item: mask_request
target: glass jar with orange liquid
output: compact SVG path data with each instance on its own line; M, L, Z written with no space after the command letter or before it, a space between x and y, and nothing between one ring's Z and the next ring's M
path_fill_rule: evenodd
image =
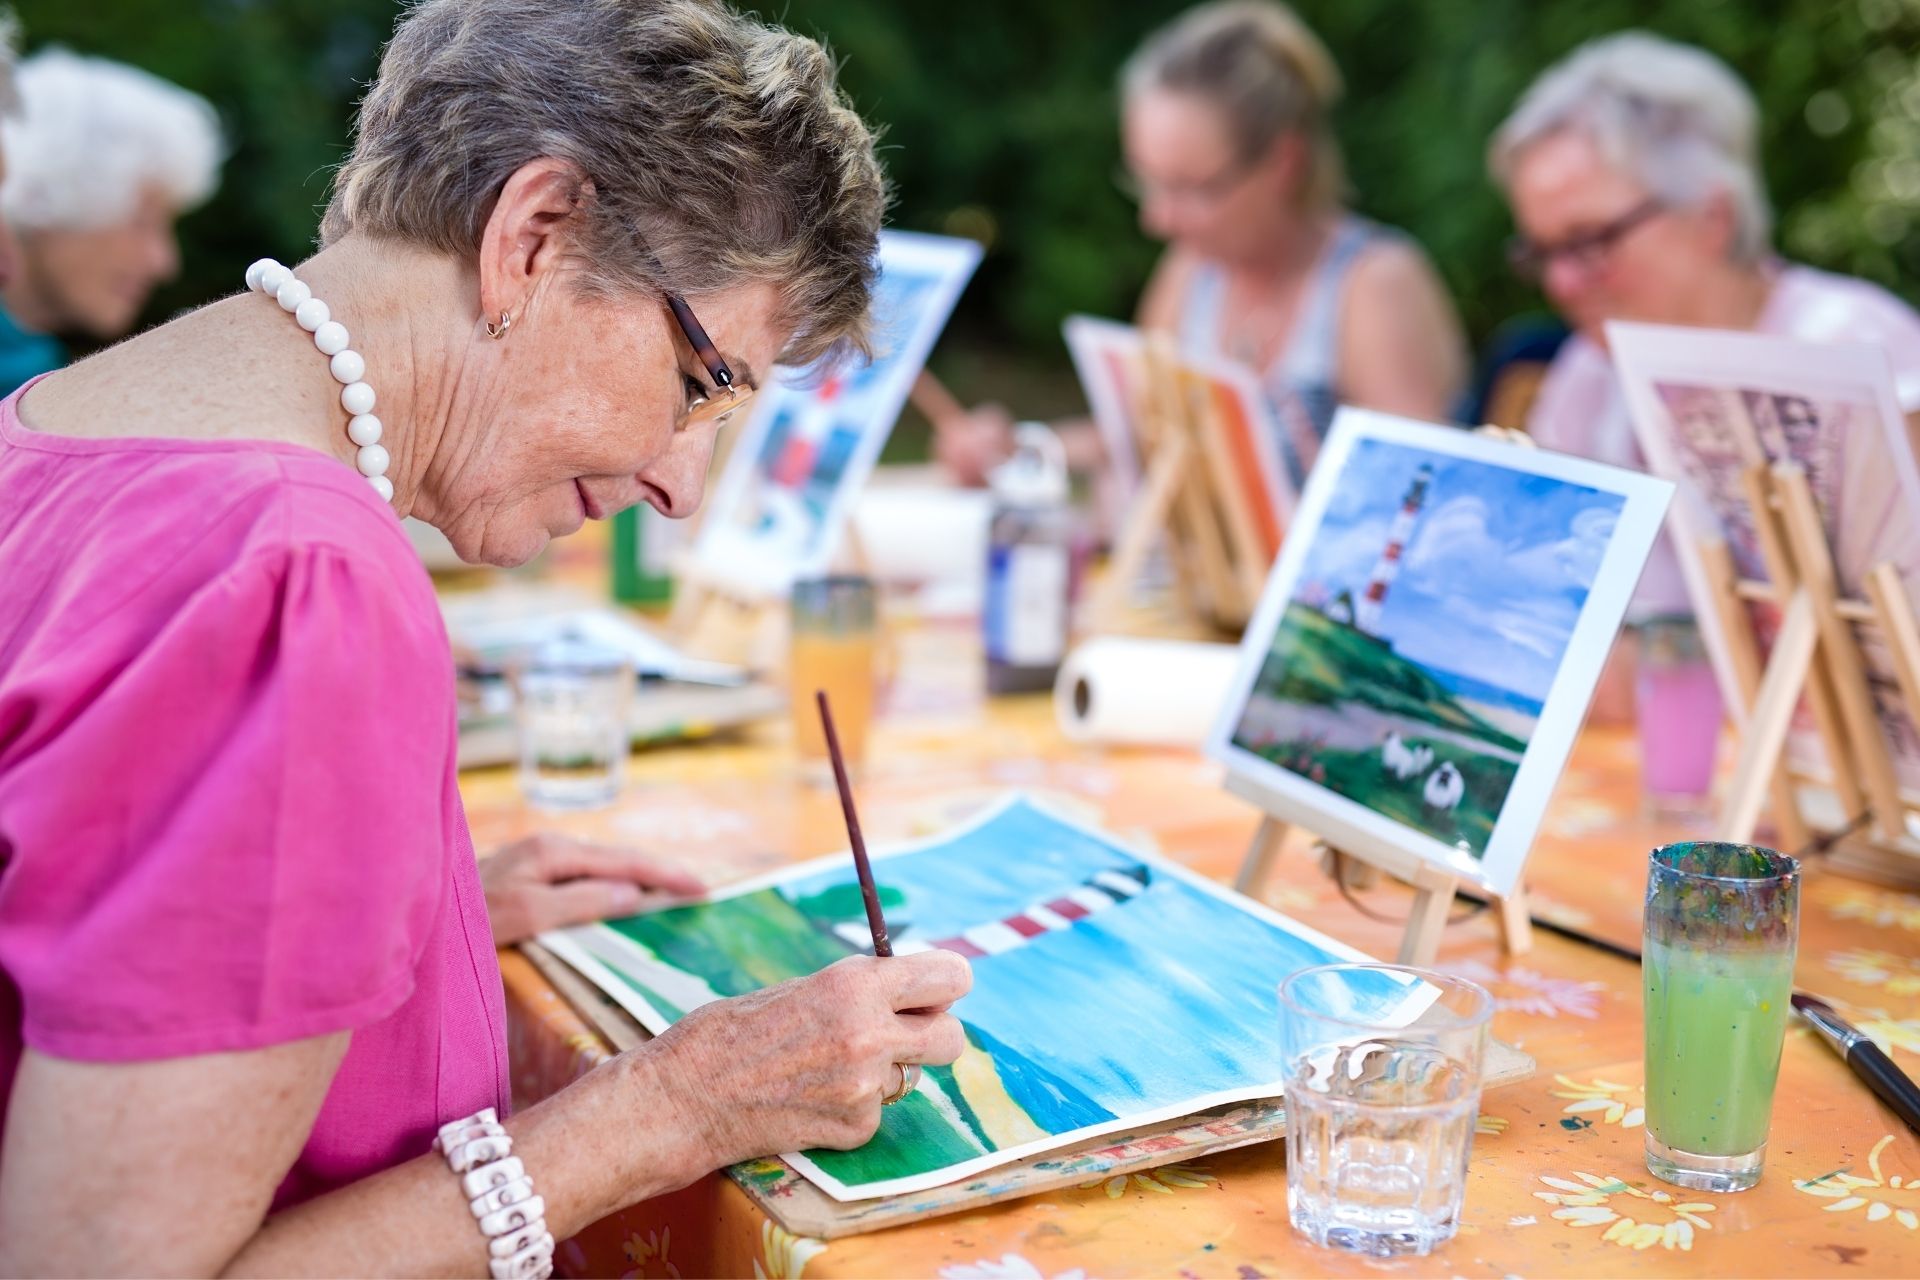
M797 582L792 590L789 686L796 742L804 773L823 782L832 780L827 750L815 703L815 691L824 689L830 700L838 738L850 771L863 764L879 685L879 649L875 586L869 578L844 575Z

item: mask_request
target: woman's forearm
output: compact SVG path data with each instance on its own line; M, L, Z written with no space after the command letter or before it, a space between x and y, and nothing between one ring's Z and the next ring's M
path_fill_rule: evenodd
M562 1092L505 1124L545 1209L547 1226L559 1240L626 1205L676 1188L707 1172L701 1132L687 1109L677 1101L664 1054L652 1046L607 1063ZM227 1275L487 1275L487 1248L458 1180L439 1154L430 1153L273 1216L228 1265Z

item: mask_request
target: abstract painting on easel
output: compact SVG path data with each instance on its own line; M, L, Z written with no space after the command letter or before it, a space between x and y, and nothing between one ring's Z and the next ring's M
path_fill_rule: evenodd
M1858 344L1831 344L1765 335L1615 323L1608 328L1636 434L1652 470L1681 484L1675 515L1677 555L1727 698L1739 700L1726 638L1720 636L1699 551L1701 543L1723 539L1741 579L1763 581L1770 577L1742 473L1757 464L1792 463L1803 471L1831 550L1836 585L1841 596L1862 599L1870 571L1883 564L1897 571L1911 591L1920 590L1920 473L1891 367L1880 348ZM1920 729L1908 714L1892 655L1876 628L1858 633L1870 693L1903 792L1920 798ZM1815 777L1827 774L1824 751L1808 708L1801 706L1793 729L1790 754L1797 770ZM1748 613L1761 648L1768 649L1780 622L1776 605L1749 601Z
M925 1189L1093 1137L1279 1092L1276 986L1285 975L1307 966L1363 956L1155 855L1139 852L1019 798L950 836L874 855L875 875L897 952L942 947L970 957L975 988L955 1009L967 1032L967 1052L951 1067L929 1068L919 1090L885 1112L878 1136L855 1152L813 1151L786 1158L836 1199L853 1200ZM850 859L839 854L737 887L706 903L547 935L544 942L658 1034L694 1006L809 973L872 945ZM1430 995L1385 980L1353 990L1356 1014L1414 1017Z

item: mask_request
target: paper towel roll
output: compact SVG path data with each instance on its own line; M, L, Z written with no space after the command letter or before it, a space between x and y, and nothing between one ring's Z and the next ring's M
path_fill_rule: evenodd
M1057 719L1066 737L1079 742L1200 747L1211 730L1230 688L1238 661L1238 648L1230 645L1109 637L1091 640L1074 650L1063 665L1053 691Z

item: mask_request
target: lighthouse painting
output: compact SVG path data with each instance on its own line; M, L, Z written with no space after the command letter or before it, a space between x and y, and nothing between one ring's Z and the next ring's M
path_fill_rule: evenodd
M979 245L964 239L889 230L882 232L873 303L875 352L872 361L828 361L809 367L760 371L762 385L745 420L727 427L739 437L714 488L693 554L700 577L746 596L784 595L796 579L824 572L837 548L848 510L879 456L914 381L980 257Z
M861 1199L931 1187L1083 1139L1280 1092L1273 984L1299 968L1364 956L1158 856L1134 850L1017 796L961 829L913 846L875 852L874 873L897 953L938 947L969 957L975 984L954 1010L966 1030L966 1049L952 1066L929 1067L918 1090L884 1112L879 1135L857 1151L810 1151L786 1159L837 1199ZM541 939L657 1033L703 1003L814 971L872 946L850 857L840 854L744 884L701 904L549 934ZM1355 1016L1412 1019L1431 998L1424 989L1374 975L1358 980L1351 993Z
M1210 746L1216 756L1343 822L1474 876L1504 839L1503 868L1523 857L1664 513L1671 487L1604 466L1427 424L1343 409L1243 645L1241 675ZM1291 818L1312 827L1311 812Z
M1395 515L1387 539L1361 598L1355 607L1354 625L1369 635L1378 635L1382 612L1388 590L1399 573L1401 561L1433 480L1433 466L1424 464L1417 468L1399 510Z

